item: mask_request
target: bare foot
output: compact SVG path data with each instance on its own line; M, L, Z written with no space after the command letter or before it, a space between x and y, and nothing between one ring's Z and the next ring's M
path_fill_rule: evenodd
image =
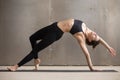
M16 71L18 67L18 65L14 65L14 66L7 67L8 70L11 71Z
M40 59L34 59L34 61L35 69L33 70L38 70L38 68L40 64L41 60L40 62Z

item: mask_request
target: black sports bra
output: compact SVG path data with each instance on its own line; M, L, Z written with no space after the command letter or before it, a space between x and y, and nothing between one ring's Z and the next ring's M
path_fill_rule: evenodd
M82 24L83 22L79 20L74 20L74 23L70 31L70 33L74 35L75 33L79 32L83 32L82 28Z

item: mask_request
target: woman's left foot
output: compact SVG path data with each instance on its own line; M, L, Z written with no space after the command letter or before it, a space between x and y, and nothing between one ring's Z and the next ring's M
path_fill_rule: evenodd
M40 59L34 59L34 61L35 69L33 70L38 70L38 68L40 64L41 60L40 62Z

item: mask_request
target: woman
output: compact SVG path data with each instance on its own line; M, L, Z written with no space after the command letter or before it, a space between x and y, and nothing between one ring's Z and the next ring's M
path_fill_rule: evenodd
M42 50L50 45L54 42L58 40L62 37L63 33L68 32L70 32L77 40L83 52L84 53L87 60L88 65L90 70L92 71L96 71L95 70L93 67L93 66L89 52L86 46L86 44L90 45L94 48L100 43L106 47L112 56L115 56L116 54L115 50L111 47L99 36L93 31L91 30L87 27L86 27L85 23L82 22L82 21L74 19L69 19L67 20L56 22L46 27L41 29L35 33L31 36L30 35L30 40L32 48L32 51L23 59L17 64L13 66L9 67L8 66L8 70L12 71L16 71L18 67L22 66L23 65L28 62L34 58L35 71L36 70L37 70L40 63L40 59L38 59L38 52ZM42 40L38 43L37 44L37 40Z

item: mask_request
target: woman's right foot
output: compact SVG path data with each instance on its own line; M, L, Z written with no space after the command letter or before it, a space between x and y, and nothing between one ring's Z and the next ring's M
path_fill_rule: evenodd
M33 70L38 70L38 68L40 64L41 60L40 62L40 59L34 59L34 61L35 69Z
M11 71L16 71L18 67L18 65L14 65L14 66L7 67L8 70Z

